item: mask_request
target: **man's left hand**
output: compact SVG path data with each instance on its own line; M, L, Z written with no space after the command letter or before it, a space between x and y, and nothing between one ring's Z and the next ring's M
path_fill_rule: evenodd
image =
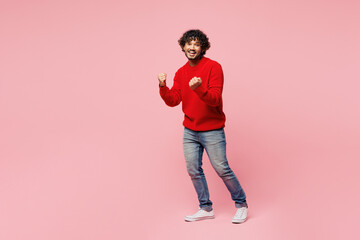
M189 83L190 88L193 90L194 90L201 85L202 81L201 78L197 77L195 77L191 79Z

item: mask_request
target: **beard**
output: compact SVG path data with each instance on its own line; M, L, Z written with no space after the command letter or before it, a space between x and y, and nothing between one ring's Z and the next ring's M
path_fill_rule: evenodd
M186 56L188 60L200 60L203 56L203 54L201 53L196 54L194 57L190 57L187 53L188 52L185 52L185 56Z

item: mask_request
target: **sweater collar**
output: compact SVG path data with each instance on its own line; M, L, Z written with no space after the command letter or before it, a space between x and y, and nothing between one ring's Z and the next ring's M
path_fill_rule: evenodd
M190 66L189 61L186 63L186 65L189 69L194 70L198 69L198 68L204 64L208 59L209 58L203 57L202 57L198 64L195 66Z

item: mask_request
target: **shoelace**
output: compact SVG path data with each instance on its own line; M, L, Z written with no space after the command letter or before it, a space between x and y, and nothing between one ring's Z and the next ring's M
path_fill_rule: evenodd
M244 213L246 210L246 208L242 208L238 209L235 215L237 217L241 217Z
M198 209L200 210L196 213L196 215L200 215L205 212L206 212L206 211L202 209Z
M202 209L198 209L200 210L193 215L195 217L199 215L204 215L202 214L207 212L206 211Z

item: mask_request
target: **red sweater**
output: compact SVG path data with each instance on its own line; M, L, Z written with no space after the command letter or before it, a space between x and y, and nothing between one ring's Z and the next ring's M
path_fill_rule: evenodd
M160 94L165 103L169 106L173 107L178 105L182 100L182 109L185 114L183 124L185 127L195 131L207 131L221 128L225 126L225 116L222 105L222 94L224 78L222 69L220 64L204 56L197 65L193 67L190 66L188 62L176 72L173 86L170 90L167 86L160 87ZM201 85L194 90L189 87L189 81L194 77L200 77L202 81Z

